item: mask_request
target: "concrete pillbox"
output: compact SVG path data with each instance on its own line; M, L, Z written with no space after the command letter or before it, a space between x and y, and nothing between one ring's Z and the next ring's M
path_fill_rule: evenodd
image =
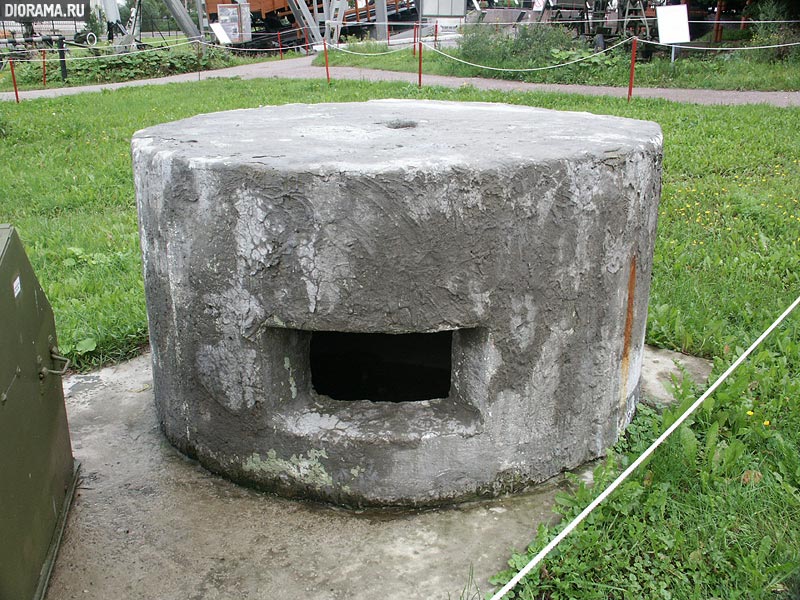
M637 400L661 178L661 132L656 123L499 104L385 100L362 103L277 106L204 115L139 131L132 142L158 414L169 441L213 471L254 487L351 505L426 505L515 490L602 455L630 420Z

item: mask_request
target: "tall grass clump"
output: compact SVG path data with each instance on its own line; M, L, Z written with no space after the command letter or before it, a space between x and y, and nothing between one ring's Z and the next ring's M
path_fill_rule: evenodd
M589 50L587 43L573 37L565 28L543 25L520 26L511 31L503 29L496 30L492 27L478 24L466 27L459 45L460 58L474 63L512 68L525 68L547 66L553 63L553 50Z
M786 45L800 41L800 33L794 24L779 21L790 21L792 16L789 5L781 0L763 0L753 5L751 15L753 17L751 45L756 46L776 46L776 48L767 48L753 51L748 54L756 62L777 62L789 60L796 67L800 62L800 49Z

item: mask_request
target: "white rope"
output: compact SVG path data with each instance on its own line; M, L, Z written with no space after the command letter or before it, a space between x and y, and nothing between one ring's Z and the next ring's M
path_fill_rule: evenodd
M652 454L728 377L763 341L800 303L800 296L759 336L759 337L676 421L663 433L627 468L594 500L508 582L505 586L492 596L490 600L499 600L516 586L522 578L536 566L600 504Z
M279 51L278 47L268 48L238 48L205 41L198 42L207 47L238 52L268 53L274 53ZM315 47L313 43L309 42L308 44L292 44L282 45L279 49L285 52L290 52L299 49L307 49ZM298 31L302 31L302 29L292 29L288 32Z
M548 66L522 69L500 68L481 65L469 62L446 53L445 53L426 43L422 43L425 47L454 61L477 68L500 72L534 72L555 69L590 60L596 56L607 52L621 45L625 44L628 40L624 40L603 50L584 57L563 63Z
M574 19L565 19L554 21L531 21L497 22L492 21L464 22L461 26L526 25L558 25L580 23L623 23L626 19L620 18ZM395 26L406 25L410 28L414 26L414 22L391 21L384 22L370 21L365 20L360 22L350 20L342 23L341 27L356 27L368 25L390 25ZM746 25L764 24L793 24L800 23L800 20L754 20L746 19ZM741 20L722 20L718 21L712 20L708 21L702 20L689 20L689 24L741 24ZM633 22L638 22L643 20L639 17L627 19ZM648 21L655 22L657 17L644 17ZM432 26L431 22L425 22Z
M180 43L150 48L117 54L108 54L89 56L72 57L74 56L64 57L63 59L55 57L47 58L45 62L59 62L62 60L69 62L106 59L107 58L128 56L172 49L181 46L197 43L193 41L189 41ZM42 58L18 59L12 57L15 63L34 63L41 62ZM40 52L37 50L31 50L27 52L35 53Z
M329 50L336 50L343 53L358 56L379 56L393 54L399 52L404 51L408 49L403 47L390 50L384 52L366 53L362 53L351 51L347 49L336 46L329 46Z
M796 42L781 44L758 46L721 47L701 47L688 45L674 44L667 44L639 38L639 42L658 46L691 50L712 51L742 51L749 50L774 49L787 47L800 46L800 42Z

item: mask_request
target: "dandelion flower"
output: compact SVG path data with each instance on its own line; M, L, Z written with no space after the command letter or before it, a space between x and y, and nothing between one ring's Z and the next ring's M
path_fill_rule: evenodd
M766 427L770 426L770 422L769 420L765 420L763 423L764 426Z
M755 413L751 410L748 410L746 414L749 416L753 416L754 414Z

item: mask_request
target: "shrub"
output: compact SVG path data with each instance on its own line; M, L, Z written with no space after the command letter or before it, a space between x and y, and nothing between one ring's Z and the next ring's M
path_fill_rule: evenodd
M72 61L68 64L68 79L70 84L76 85L115 82L159 77L224 67L230 64L232 60L229 53L210 48L201 56L192 49L180 48L138 53L121 54L86 60ZM37 61L25 64L17 73L19 84L36 84L42 80L41 64Z

